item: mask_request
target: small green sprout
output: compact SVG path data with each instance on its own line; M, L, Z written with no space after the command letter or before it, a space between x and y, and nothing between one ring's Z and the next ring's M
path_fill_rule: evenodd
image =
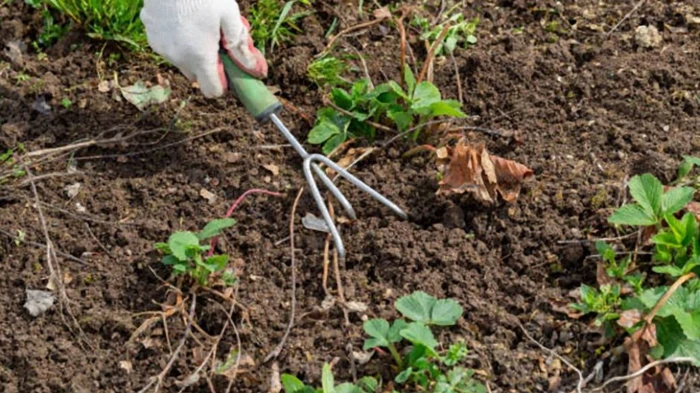
M302 30L297 26L297 22L312 13L307 11L303 12L290 13L297 0L287 1L284 5L278 0L259 0L249 9L249 19L251 26L251 35L256 45L263 54L268 46L272 52L275 46L289 41ZM299 0L298 2L305 5L310 5L310 0Z
M307 68L307 74L310 80L316 84L320 88L327 86L335 87L348 84L348 81L342 77L342 74L346 72L349 68L347 64L336 57L328 56L313 61Z
M428 19L421 16L415 16L410 25L417 28L421 31L421 40L426 40L432 43L438 39L445 25L449 23L450 26L444 39L437 47L435 54L439 56L451 53L458 47L467 47L476 44L477 40L475 34L479 19L475 18L470 21L466 21L462 13L456 13L437 25L433 25Z
M164 253L162 263L172 267L174 275L186 275L192 278L201 286L212 286L212 276L216 276L223 285L228 286L234 285L236 281L233 271L227 268L229 260L229 255L213 255L203 258L203 253L210 250L210 246L202 243L221 234L223 230L235 225L235 220L228 218L210 221L199 234L188 231L172 233L167 243L155 243L154 248Z
M68 98L64 97L60 102L62 106L66 109L69 109L72 105L72 101Z

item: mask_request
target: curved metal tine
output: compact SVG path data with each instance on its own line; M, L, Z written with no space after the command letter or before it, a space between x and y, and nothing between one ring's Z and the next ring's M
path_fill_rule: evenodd
M392 202L357 178L331 160L324 156L319 154L312 154L305 160L312 161L319 161L330 167L357 187L366 192L375 199L391 209L399 216L404 219L407 219L407 214L400 208Z
M320 193L316 182L312 175L311 168L312 161L308 158L303 161L303 171L310 188L311 193L319 209L320 209L325 222L332 235L339 257L344 260L346 252L342 239L335 225Z
M352 219L356 219L357 216L353 208L350 203L338 188L319 166L313 162L312 167L321 180L334 196L342 206L350 217Z

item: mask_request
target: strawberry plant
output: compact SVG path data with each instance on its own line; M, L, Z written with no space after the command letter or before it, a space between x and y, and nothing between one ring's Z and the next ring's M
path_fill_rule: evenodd
M430 82L424 81L417 83L414 75L409 66L405 66L403 74L406 90L393 80L372 88L368 80L362 79L352 84L349 90L337 87L331 90L330 97L334 107L324 107L318 111L315 125L308 135L308 143L323 145L322 151L327 154L347 140L357 138L365 138L371 141L375 140L377 129L371 123L391 126L401 132L415 128L411 138L417 139L424 124L434 118L441 116L459 118L467 116L461 111L461 104L454 100L443 100L439 89Z
M613 335L617 332L626 332L633 335L641 329L646 329L653 323L658 344L651 349L650 357L665 358L682 356L693 358L695 366L700 366L700 280L696 279L700 271L700 225L695 212L687 211L697 191L697 179L690 176L694 166L700 164L700 159L685 156L673 187L666 187L651 173L633 177L628 184L634 202L624 205L615 211L608 220L611 224L638 227L651 235L650 239L653 250L649 271L658 275L653 281L662 284L666 281L675 284L650 287L643 286L646 275L639 271L646 266L636 266L629 256L620 258L611 246L603 242L597 242L596 247L605 265L606 278L599 277L600 285L599 289L583 284L580 289L581 301L570 306L583 314L596 314L595 325L605 327L606 333Z
M155 243L154 248L161 251L164 255L161 263L171 267L174 275L185 275L194 280L198 285L205 286L216 284L221 284L228 286L235 284L236 280L232 270L226 269L229 261L229 255L216 255L202 256L211 249L209 244L203 244L208 240L220 235L223 230L235 225L235 220L228 218L210 221L198 234L188 231L176 232L171 235L166 243ZM213 276L217 281L212 280Z
M431 327L454 326L463 313L462 307L453 299L438 299L424 292L419 291L398 299L394 305L404 318L390 322L384 319L372 319L365 322L362 327L368 336L363 346L364 350L387 348L391 354L396 366L395 387L391 392L470 393L483 393L487 391L484 385L473 379L474 371L458 365L466 358L468 351L465 343L461 340L451 344L447 350L442 349L440 343L436 340ZM330 366L324 365L322 373L322 388L318 389L305 385L295 376L284 374L281 378L285 393L372 393L380 391L381 384L374 377L363 377L355 384L347 384L335 385ZM399 346L409 351L402 357Z

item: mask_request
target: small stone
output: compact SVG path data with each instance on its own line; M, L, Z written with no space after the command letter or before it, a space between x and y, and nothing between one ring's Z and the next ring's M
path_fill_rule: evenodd
M211 204L215 203L217 198L215 194L211 192L206 189L202 188L200 191L200 196L205 199Z
M659 46L662 41L662 38L657 28L653 26L638 26L635 32L635 40L638 45L643 48L653 48Z
M77 196L81 188L81 183L78 182L64 187L64 190L69 199L73 199L76 195Z
M37 317L45 313L49 308L53 306L55 299L52 293L47 291L35 290L26 289L26 295L27 299L23 307L28 310L29 314L34 317Z

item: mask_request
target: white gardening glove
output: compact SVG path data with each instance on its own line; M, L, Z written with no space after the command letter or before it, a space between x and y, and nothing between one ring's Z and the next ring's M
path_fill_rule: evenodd
M268 67L265 58L255 47L249 32L250 24L240 15L239 6L235 0L146 0L140 15L145 27L149 44L154 51L172 63L189 79L198 83L203 94L209 98L221 96L227 88L226 79L219 56L219 48L224 47L233 61L244 71L257 78L263 78L267 76Z

